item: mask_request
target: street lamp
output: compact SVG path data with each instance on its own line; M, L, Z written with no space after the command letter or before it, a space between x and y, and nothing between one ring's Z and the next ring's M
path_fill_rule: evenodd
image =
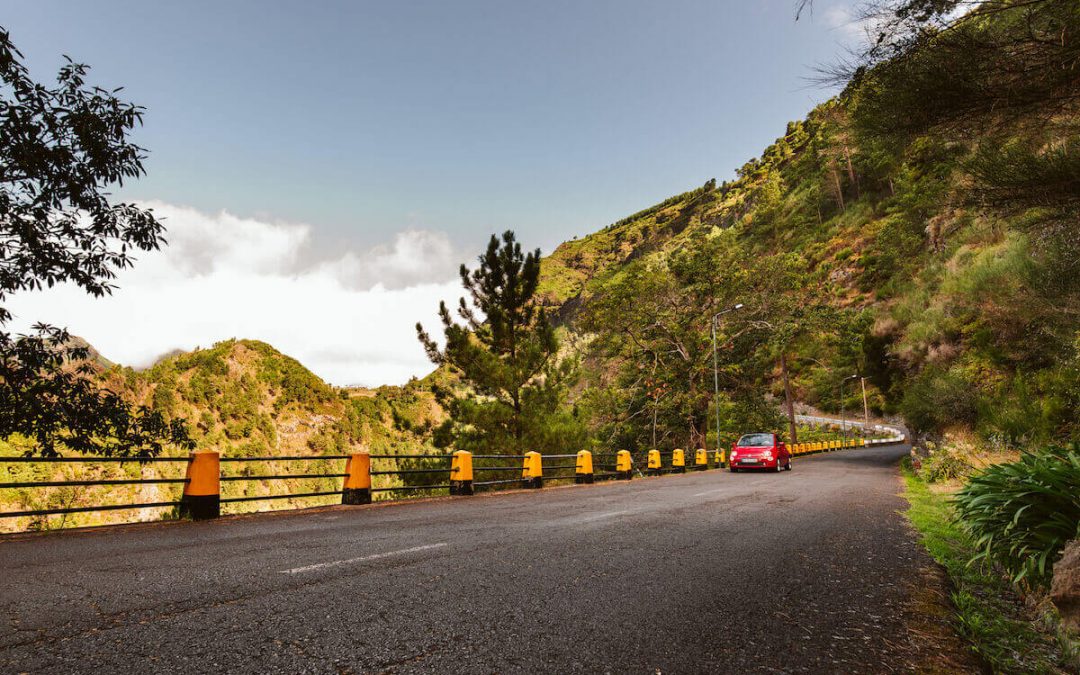
M847 436L847 431L846 412L844 394L844 385L848 380L857 379L860 375L855 374L842 379L840 383L841 412L842 426L842 437L846 444Z
M864 425L863 423L864 437L866 431L869 427L869 423L868 404L865 383L866 377L861 375L860 379L863 403L864 411Z
M745 306L741 303L738 303L728 309L722 310L713 315L711 319L712 350L713 354L714 386L714 399L717 439L717 452L721 452L720 441L720 421L719 400L718 371L716 341L716 335L717 319L724 314L741 309Z

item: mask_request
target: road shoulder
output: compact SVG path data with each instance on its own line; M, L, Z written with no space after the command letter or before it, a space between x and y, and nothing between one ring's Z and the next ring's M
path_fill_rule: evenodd
M1075 672L1075 665L1069 665L1061 643L1042 619L1040 610L1027 605L1004 575L983 565L968 565L975 551L970 539L953 519L948 492L933 489L905 466L901 468L904 493L910 507L904 513L928 556L928 568L920 572L926 583L913 593L909 625L915 652L929 657L925 663L914 664L920 672L1037 672L1060 673Z

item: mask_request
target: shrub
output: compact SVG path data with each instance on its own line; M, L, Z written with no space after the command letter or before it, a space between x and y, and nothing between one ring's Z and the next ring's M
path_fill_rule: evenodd
M971 472L971 465L956 453L947 448L941 448L931 443L927 443L928 455L922 460L919 472L920 477L929 483L963 478Z
M916 431L934 431L959 422L972 426L977 419L978 391L974 382L960 369L944 370L934 366L928 366L909 384L900 403L900 410L908 424Z
M1053 448L1026 454L1016 462L992 466L977 474L954 498L960 523L972 534L980 551L971 562L981 560L999 562L1013 577L1015 582L1023 581L1034 586L1047 586L1052 563L1066 543L1077 536L1080 528L1080 445L1074 444L1069 449Z

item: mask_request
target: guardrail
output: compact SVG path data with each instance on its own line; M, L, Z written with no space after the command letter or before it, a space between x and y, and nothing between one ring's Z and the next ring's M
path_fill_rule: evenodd
M867 447L884 444L894 444L903 441L903 438L887 438L883 439L855 439L822 441L793 444L787 447L792 456L801 456L810 455L850 448Z
M140 458L0 457L0 464L25 463L181 464L187 468L183 477L168 477L0 482L0 489L138 485L182 485L182 495L176 500L0 512L0 518L31 517L131 509L178 508L178 516L199 520L220 517L222 504L341 495L342 505L370 504L374 493L436 493L446 489L450 495L473 495L477 489L512 485L523 488L541 488L545 482L570 482L587 485L603 479L630 480L634 473L656 475L723 468L726 464L724 451L695 450L689 460L683 448L663 451L653 449L634 455L628 451L593 453L585 450L572 454L485 455L459 451L451 455L417 454L400 455L356 453L346 455L222 457L217 452L199 451L186 457ZM222 496L222 485L259 481L324 481L341 478L340 489L246 496ZM306 462L339 462L344 460L344 470L322 469L299 473L223 471L223 467L245 467L251 463ZM789 445L792 456L810 455L843 449L898 442L903 439L879 439L875 440L825 441ZM400 485L375 485L372 481L385 482L387 476L401 479Z
M851 429L861 429L864 433L871 431L890 435L885 441L892 443L905 441L906 431L900 427L888 424L874 423L869 425L857 419L841 419L814 415L796 414L794 419L800 423L818 426L826 426L842 430Z

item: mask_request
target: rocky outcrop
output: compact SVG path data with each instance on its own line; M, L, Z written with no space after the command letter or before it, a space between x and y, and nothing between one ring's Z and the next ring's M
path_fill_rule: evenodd
M1080 538L1066 545L1061 559L1054 565L1051 589L1051 599L1061 614L1062 620L1065 625L1074 630L1080 630Z

